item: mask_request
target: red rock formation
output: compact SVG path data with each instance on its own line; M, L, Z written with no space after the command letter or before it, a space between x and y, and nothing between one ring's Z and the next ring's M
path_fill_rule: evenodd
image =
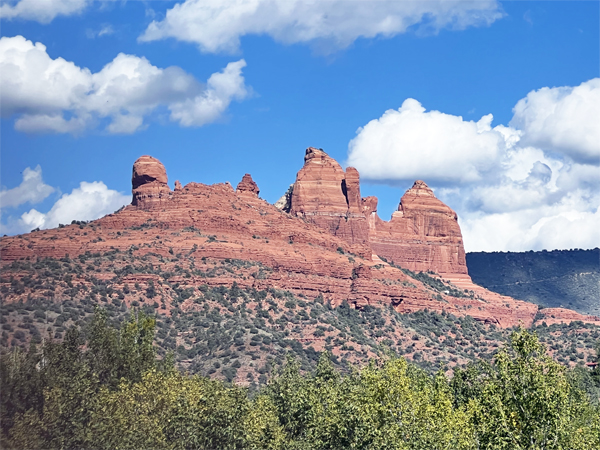
M309 149L305 170L299 175L294 192L298 197L292 201L297 216L283 212L247 191L235 192L230 184L222 183L209 186L193 182L171 193L166 186L167 178L163 165L152 157L141 157L135 164L132 178L134 202L118 212L92 222L86 226L73 225L0 239L0 267L22 259L75 257L82 254L120 251L127 255L147 257L152 264L165 264L162 260L177 259L170 265L199 265L202 258L238 260L259 262L270 271L263 276L233 276L228 273L210 278L173 276L169 283L179 283L182 288L207 284L213 286L230 285L235 281L242 287L286 289L309 298L322 296L334 306L346 301L357 307L369 305L389 305L401 313L427 309L440 312L445 311L458 316L470 315L478 320L507 327L519 324L531 325L537 312L537 305L492 293L472 284L466 274L459 274L451 281L463 290L473 286L473 293L464 297L455 297L436 291L381 261L373 261L369 254L365 257L342 254L336 250L347 245L348 234L325 231L316 219L322 219L326 229L330 229L327 220L334 220L354 231L354 215L369 215L369 223L374 222L378 236L381 229L394 235L410 250L408 235L416 245L431 249L432 261L438 261L436 255L446 256L438 249L459 244L456 240L460 235L454 213L434 197L426 186L419 184L402 198L401 216L387 224L376 217L376 198L361 199L359 214L354 212L359 207L358 174L351 170L344 173L334 161L322 152ZM126 258L116 258L108 273L95 273L94 277L111 280L118 265L131 264ZM145 284L144 274L133 274L130 281ZM10 286L10 280L0 280L0 284ZM19 301L15 295L3 301ZM346 196L341 182L346 181ZM320 194L316 201L308 197ZM332 209L337 215L327 215ZM438 229L447 229L444 235ZM27 299L28 291L21 295Z
M390 221L385 222L378 218L375 211L370 214L369 221L370 228L369 241L374 253L394 262L395 264L413 271L431 271L441 274L467 274L467 270L462 237L455 212L434 196L433 192L424 182L419 180L403 195L397 212L394 212ZM368 210L374 209L371 200Z
M253 180L250 174L245 174L239 184L237 185L236 192L241 193L248 193L252 195L257 197L259 193L259 189L257 185Z
M133 165L132 183L133 205L146 209L157 207L170 196L171 191L167 184L168 179L164 165L158 159L145 155L139 158Z
M467 274L465 255L460 229L458 225L456 213L435 197L431 189L422 181L418 181L403 196L397 212L394 213L390 222L383 222L377 215L377 199L373 197L360 198L359 172L350 166L345 172L337 162L320 149L307 148L304 166L298 173L291 197L290 213L316 224L353 245L368 245L374 254L380 255L400 266L415 271L431 271L442 274ZM367 255L368 251L362 250L361 255Z
M298 172L291 196L290 214L300 217L325 229L332 234L343 239L353 246L350 250L362 255L370 255L370 250L368 246L368 229L365 217L361 210L359 179L358 170L349 167L346 173L337 162L320 149L309 147L306 151L304 167Z

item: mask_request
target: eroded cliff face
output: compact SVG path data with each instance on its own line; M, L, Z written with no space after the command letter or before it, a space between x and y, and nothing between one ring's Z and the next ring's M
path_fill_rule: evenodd
M145 155L137 159L133 165L132 178L132 192L133 196L132 203L135 206L146 209L154 208L158 207L169 198L171 191L167 184L168 180L165 167L159 160L151 156Z
M433 271L443 276L447 274L459 274L468 275L463 241L456 214L452 209L436 198L432 190L423 181L418 180L402 197L397 211L393 213L390 222L383 222L377 215L376 204L368 206L369 216L369 243L375 254L382 256L400 266L416 272Z
M250 174L245 174L240 182L237 186L236 191L238 193L242 193L247 194L251 196L258 197L259 189L257 185L252 178Z
M345 172L340 165L323 151L311 147L306 150L304 167L298 172L289 204L289 212L296 217L301 217L317 225L354 246L361 246L360 255L372 254L382 256L398 265L413 271L431 271L441 274L461 274L468 277L462 237L455 212L435 197L433 191L422 181L418 180L403 196L399 206L389 222L382 221L377 214L377 197L360 198L360 173L354 168L349 166Z
M335 307L345 301L354 307L389 306L400 312L411 312L425 309L462 316L469 315L480 321L508 327L522 323L526 326L533 324L538 305L495 294L472 284L466 274L456 273L454 278L446 277L448 290L437 290L374 257L370 253L350 255L337 251L340 247L349 249L358 237L368 242L370 230L381 244L395 236L401 243L382 247L384 257L386 249L399 252L395 264L402 265L402 248L411 250L410 242L430 249L429 261L453 264L453 254L438 250L448 243L463 248L455 214L438 200L424 184L418 184L402 198L401 208L391 222L383 222L376 216L377 198L360 198L358 171L348 169L345 173L336 162L322 152L309 149L305 166L298 175L291 199L292 215L282 211L258 197L258 187L249 175L245 175L236 192L228 182L211 185L189 183L170 191L164 166L154 158L143 156L134 165L132 183L134 197L131 205L84 226L78 224L0 239L0 263L2 267L15 261L29 259L76 257L87 253L114 256L116 251L128 256L116 258L110 272L94 273L95 277L113 281L117 271L131 264L127 257L148 258L156 265L169 259L189 268L205 260L254 261L269 269L263 274L227 274L211 277L184 277L173 273L168 281L181 287L230 286L235 282L242 287L261 289L275 288L289 290L310 299L321 296ZM554 313L555 319L595 321L599 318L585 318L571 311ZM128 274L127 283L148 287L148 274ZM449 294L455 287L472 291L459 296ZM25 292L4 301L22 301L29 293ZM77 283L87 284L86 273ZM10 285L10 280L1 280L0 284Z
M371 252L368 243L368 226L365 216L362 212L358 171L350 166L345 172L337 162L320 149L309 147L306 151L303 168L298 172L293 188L290 201L289 211L291 215L303 218L307 221L327 230L331 234L344 240L351 246L348 250L363 256L370 256Z

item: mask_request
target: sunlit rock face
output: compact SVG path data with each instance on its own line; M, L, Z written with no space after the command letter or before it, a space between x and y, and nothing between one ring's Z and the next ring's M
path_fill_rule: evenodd
M455 213L435 197L425 183L419 181L402 197L400 206L388 223L377 217L377 199L373 197L360 198L359 173L350 167L345 172L337 162L318 149L310 148L294 185L284 197L284 208L279 208L258 197L258 187L249 175L245 175L235 191L228 182L209 185L193 182L186 184L176 183L174 192L168 188L166 170L159 160L143 155L134 164L132 177L133 201L131 205L90 223L85 227L75 224L18 236L0 238L0 268L19 260L34 260L38 258L75 258L79 255L121 252L131 258L153 258L156 264L166 264L174 260L191 267L204 259L260 263L264 268L263 273L216 271L213 276L170 274L169 283L195 289L205 286L232 286L235 282L240 288L262 290L275 289L288 290L307 299L322 298L333 306L347 302L353 307L390 307L401 313L425 310L450 313L457 316L469 315L479 321L506 327L532 324L538 311L537 305L494 293L472 283L466 271L462 241ZM436 271L464 295L454 296L450 291L436 290L378 258L377 254L411 271ZM553 310L552 319L568 321L579 320L600 324L600 318L583 316L568 310ZM145 285L152 279L160 285L157 274L133 273L127 276L126 283ZM115 258L116 270L130 263L127 258ZM24 301L30 293L24 292L6 301ZM192 308L193 300L189 298L181 308ZM95 274L113 280L115 273Z
M144 208L150 208L157 207L169 197L171 191L167 184L168 180L165 167L159 160L151 156L145 155L137 159L133 165L132 180L132 195L133 193L132 205Z
M245 193L258 198L259 190L258 185L255 183L250 174L245 174L240 182L237 186L236 191L238 193Z
M321 227L359 249L358 253L365 255L371 252L392 261L396 264L414 271L431 271L442 274L467 274L465 255L462 237L455 212L435 197L432 190L422 181L417 181L403 196L399 206L389 222L382 221L377 214L377 197L360 198L360 175L354 167L348 167L345 172L340 164L320 149L310 147L306 151L304 166L298 173L292 192L289 211L292 215L303 218Z
M306 151L303 168L298 172L291 196L290 214L300 217L325 229L335 236L342 238L352 247L346 249L362 255L370 255L370 249L368 245L368 227L365 215L361 212L361 202L358 170L350 167L344 172L340 164L320 149L309 147Z
M376 207L368 206L366 211L371 211L369 218L369 241L374 253L412 271L431 271L441 274L467 274L465 254L462 237L456 214L452 209L436 198L432 190L423 181L418 180L402 197L397 211L393 213L390 222L383 221L377 216Z

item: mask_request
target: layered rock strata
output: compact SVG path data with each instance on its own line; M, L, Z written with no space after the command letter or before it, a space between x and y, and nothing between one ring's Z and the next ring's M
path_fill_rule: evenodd
M345 172L337 161L327 155L323 150L310 147L306 150L303 168L298 172L291 195L289 209L291 215L302 218L326 230L333 235L341 238L352 246L351 250L364 256L370 256L371 252L368 243L368 226L365 216L362 212L358 171L350 166Z
M164 165L157 159L148 155L144 155L137 159L133 165L132 182L132 192L133 196L132 205L145 209L160 207L160 205L170 197L171 191L167 184L168 180Z
M298 173L289 198L285 196L277 202L276 206L323 228L335 236L342 238L351 245L361 246L360 255L372 254L382 256L400 266L416 272L429 271L445 275L450 274L468 277L462 237L456 213L437 198L425 182L418 180L402 197L398 208L389 222L382 221L377 214L377 197L360 198L360 175L354 167L348 167L345 172L339 164L322 150L310 147L306 150L304 166Z
M349 245L346 240L309 221L310 216L287 214L254 195L255 188L250 182L251 189L237 192L227 183L209 185L190 183L172 192L168 189L166 171L157 159L142 156L135 164L132 180L134 196L132 204L117 212L83 226L77 224L0 239L0 265L4 266L18 260L69 257L73 259L86 253L115 255L116 250L127 256L114 259L114 266L132 264L128 258L146 258L155 265L167 260L172 264L192 265L204 260L254 261L263 265L265 273L236 277L230 274L208 277L195 276L185 277L173 272L168 281L181 287L230 286L235 282L242 287L261 289L275 288L289 290L310 299L321 296L335 306L345 301L356 307L385 305L401 312L411 312L425 309L462 316L468 314L477 320L508 327L523 323L526 327L533 323L537 310L537 305L492 293L482 288L463 297L454 297L443 291L437 291L384 262L357 255L342 254L338 249ZM353 214L358 207L366 221L365 211L376 211L376 202L371 198L357 200L357 175L347 170L342 178L335 165L320 155L323 165L341 181L346 180L346 193L328 200L342 216L346 199L346 214ZM147 286L149 274L132 274L127 276L127 283ZM328 211L317 203L308 202L305 194L295 203L312 211ZM299 185L317 192L324 187L315 178L312 183L302 183L308 179L299 176ZM554 315L567 317L571 320L583 320L575 313L558 311ZM116 272L94 273L93 277L113 280ZM26 299L30 292L24 292L3 301L17 301ZM2 279L0 284L10 286L11 281ZM332 183L324 185L334 192ZM409 200L404 207L410 210Z
M369 215L369 243L375 254L382 256L400 266L416 272L433 271L443 276L451 274L468 276L463 241L456 214L452 209L436 198L432 190L422 181L418 180L402 197L397 211L393 213L390 222L380 220L376 211L376 199L364 199L366 211Z
M257 185L252 178L250 174L245 174L239 184L237 185L236 192L241 193L247 193L253 196L257 197L260 191Z

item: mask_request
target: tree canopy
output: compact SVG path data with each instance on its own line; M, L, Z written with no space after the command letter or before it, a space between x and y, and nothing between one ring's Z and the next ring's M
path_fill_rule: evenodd
M402 358L390 356L344 374L334 367L327 352L322 354L314 371L304 373L291 355L264 388L255 393L235 384L179 372L170 358L157 359L153 346L155 319L137 312L118 329L109 325L103 311L98 309L88 329L69 328L62 342L45 342L24 352L17 349L1 357L1 443L3 448L56 448L265 449L600 449L599 368L571 370L552 360L534 333L521 329L513 333L510 341L491 362L481 360L449 375L443 370L431 375Z

